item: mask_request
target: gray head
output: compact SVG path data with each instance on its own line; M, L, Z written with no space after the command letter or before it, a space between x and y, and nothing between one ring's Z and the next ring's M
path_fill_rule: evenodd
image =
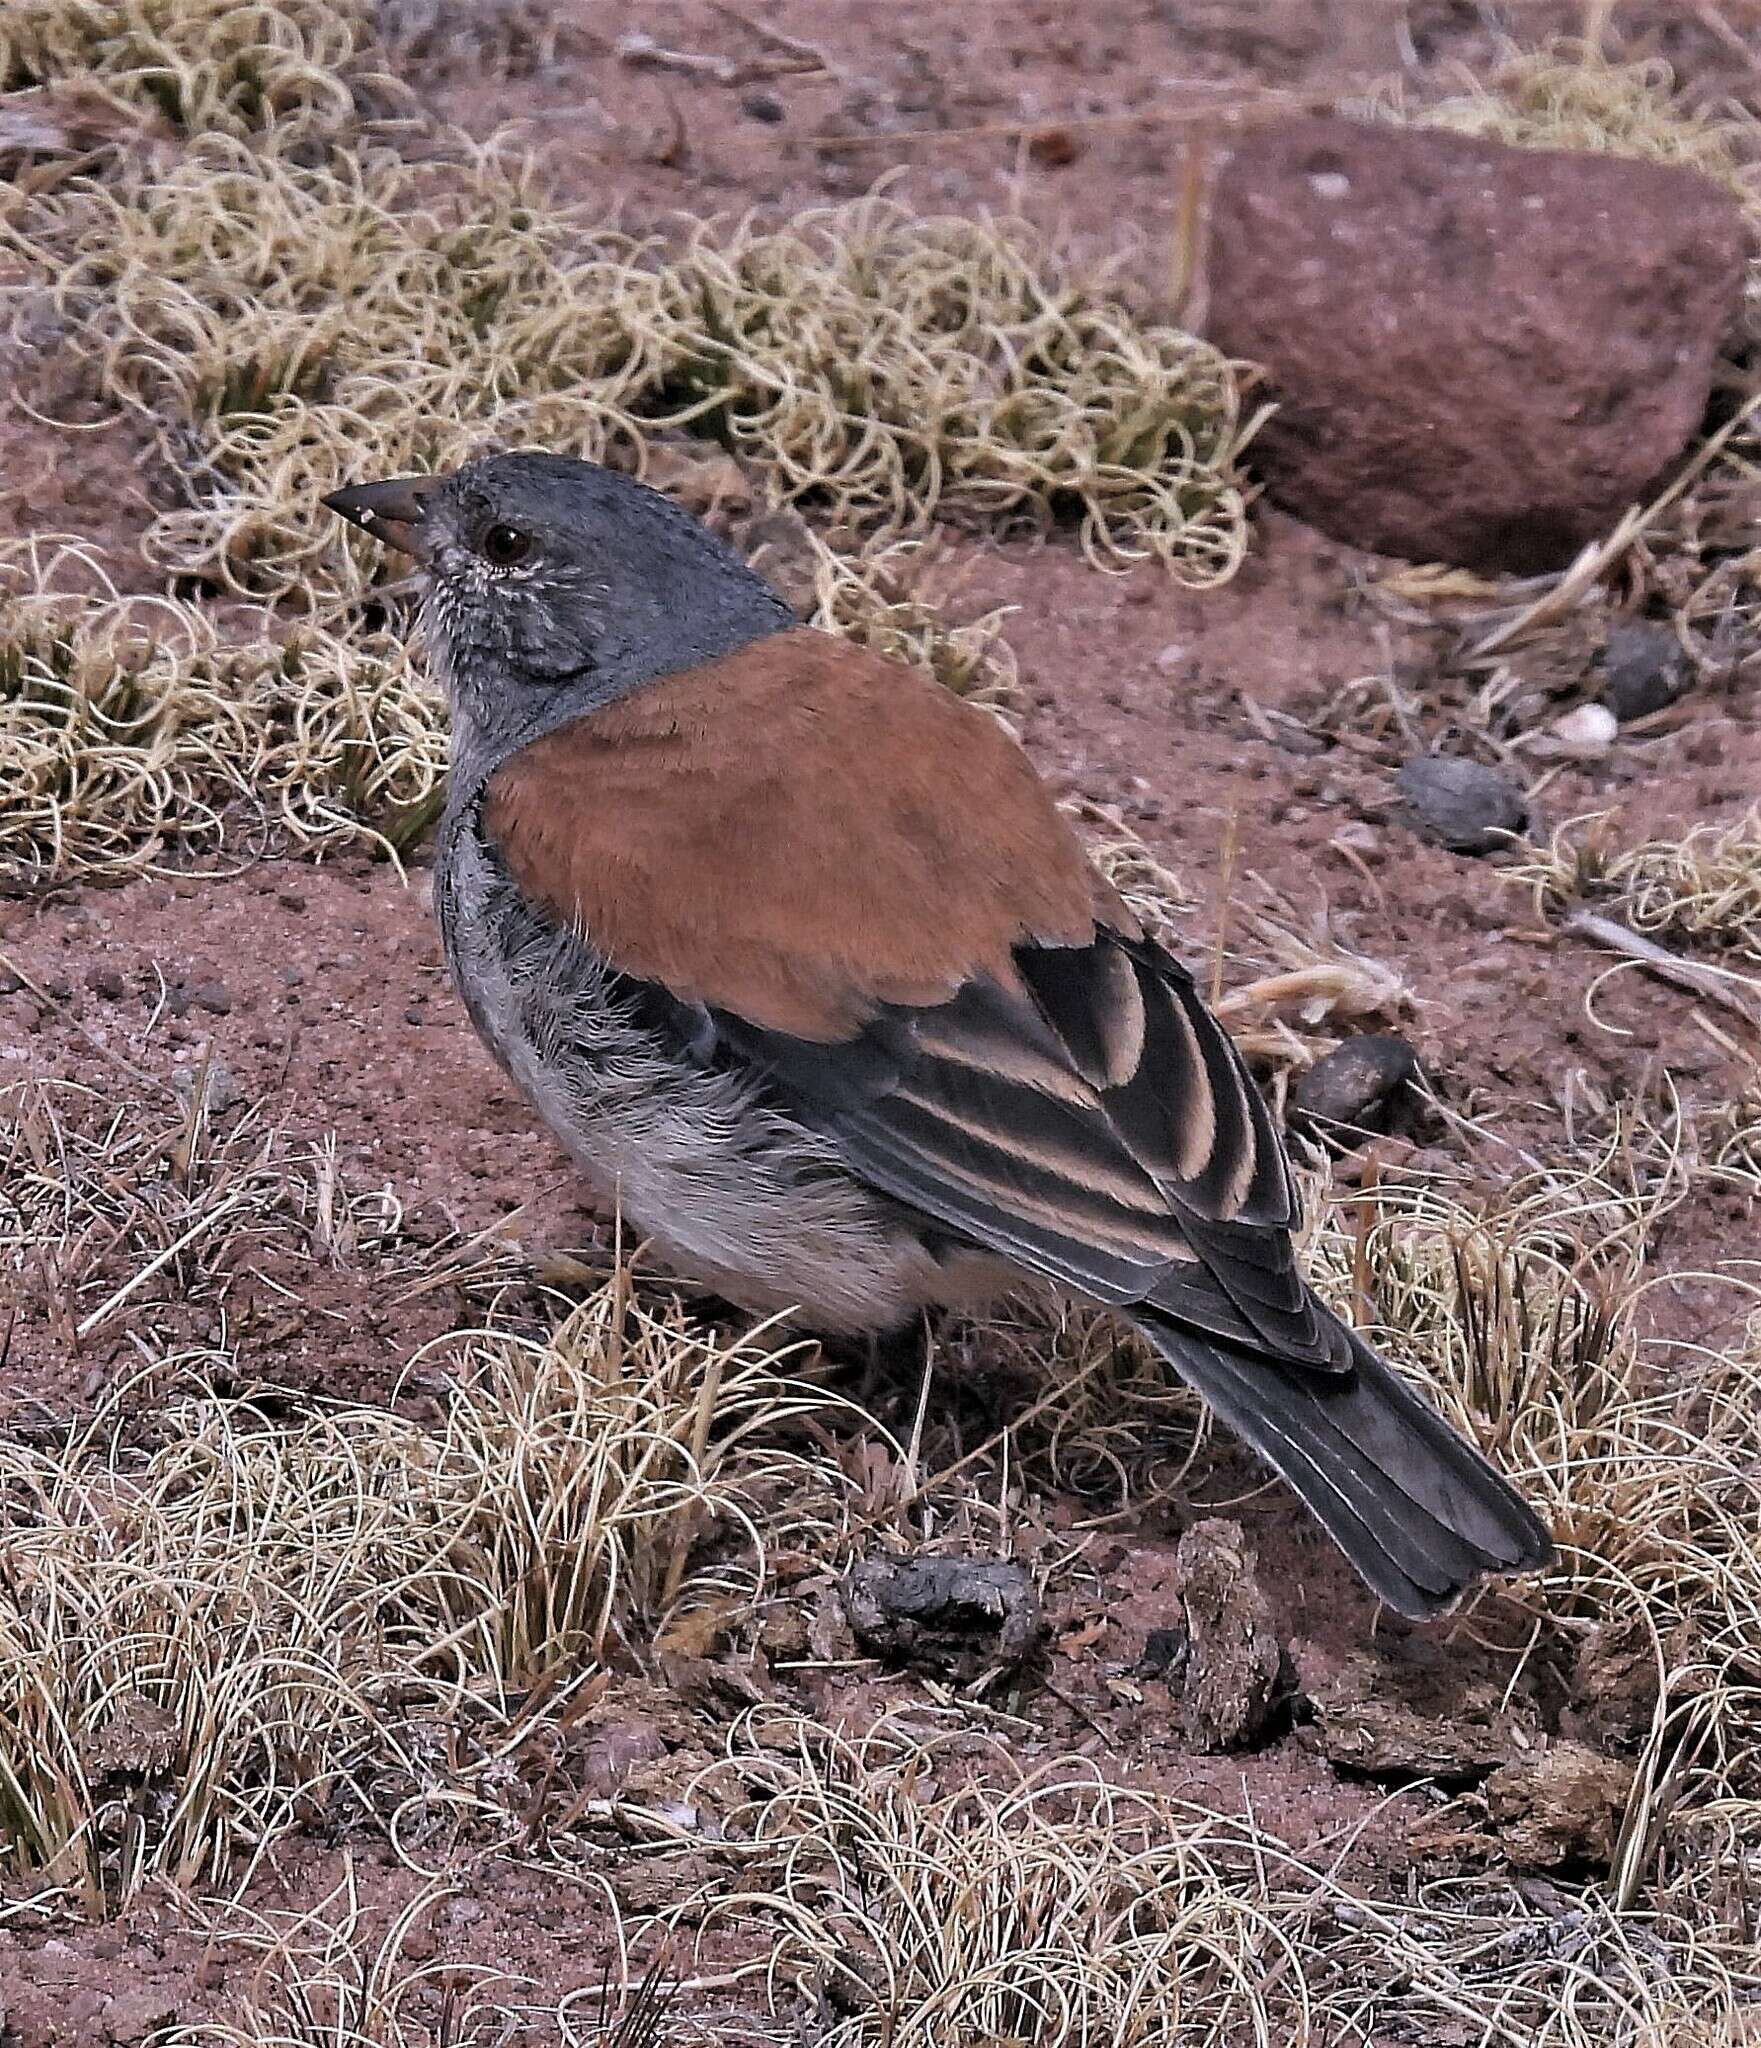
M783 600L699 522L656 492L613 470L562 455L521 452L480 459L444 476L403 478L336 491L324 503L384 542L416 557L425 573L424 623L430 655L452 702L454 778L473 783L530 740L661 676L706 662L797 622Z

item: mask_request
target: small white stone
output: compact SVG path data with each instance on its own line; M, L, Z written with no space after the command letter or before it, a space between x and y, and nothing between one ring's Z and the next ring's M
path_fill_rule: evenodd
M1605 758L1611 750L1618 733L1618 723L1613 713L1601 703L1584 703L1554 722L1552 733L1560 751L1571 759L1594 761Z

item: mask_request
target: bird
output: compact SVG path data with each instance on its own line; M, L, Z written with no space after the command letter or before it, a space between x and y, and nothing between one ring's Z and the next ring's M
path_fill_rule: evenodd
M1311 1288L1296 1259L1299 1193L1268 1104L1192 979L1100 873L1023 749L996 718L918 669L814 628L706 525L629 474L562 454L526 449L332 491L324 505L419 566L421 641L452 713L447 795L434 850L433 904L453 980L477 1032L595 1190L675 1273L750 1311L788 1313L832 1337L899 1333L935 1306L972 1307L1027 1286L1107 1310L1137 1332L1296 1493L1381 1602L1415 1621L1447 1611L1482 1577L1538 1570L1554 1555L1545 1525L1504 1476Z

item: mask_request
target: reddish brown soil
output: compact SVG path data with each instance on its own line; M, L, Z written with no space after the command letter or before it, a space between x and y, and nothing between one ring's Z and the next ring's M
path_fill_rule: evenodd
M1505 1131L1526 1142L1558 1130L1557 1097L1574 1068L1616 1097L1634 1094L1660 1059L1704 1096L1730 1081L1678 996L1623 975L1588 1021L1582 997L1606 960L1548 937L1494 867L1420 845L1391 814L1387 765L1340 750L1303 759L1264 739L1241 700L1309 715L1334 687L1419 648L1353 596L1376 562L1262 513L1247 567L1225 590L1192 596L1147 570L1106 578L1063 542L1002 547L967 540L963 602L1013 605L1029 750L1055 783L1118 807L1195 893L1194 946L1206 942L1228 821L1236 818L1244 872L1401 973L1419 999L1412 1034L1448 1100L1498 1107ZM1138 112L1180 98L1186 81L1321 87L1397 66L1402 19L1426 57L1483 52L1480 9L1447 1L1065 6L1045 0L833 9L793 0L754 13L826 50L836 75L730 86L620 65L609 43L633 25L672 47L745 59L763 45L708 5L569 9L581 34L555 72L499 85L439 80L436 102L479 131L516 119L550 152L565 189L644 226L676 209L791 208L853 194L897 164L914 203L958 209L1008 203L1141 265L1166 247L1177 204L1175 130L1164 124L1076 127L1035 151L1018 135L866 145L872 135ZM70 1076L125 1101L135 1089L109 1055L160 1078L212 1045L265 1123L305 1142L334 1131L346 1182L395 1190L426 1241L470 1236L525 1206L513 1229L527 1243L580 1244L593 1233L559 1154L479 1048L442 975L420 856L406 881L382 863L268 861L230 878L177 877L0 902L0 945L50 997L0 996L0 1078ZM1174 1737L1166 1685L1130 1679L1151 1629L1165 1625L1173 1543L1188 1502L1105 1538L1053 1598L1054 1652L1012 1705L1021 1756L1087 1747L1118 1774L1238 1810L1310 1848L1366 1822L1365 1866L1397 1865L1403 1809L1370 1820L1379 1794L1340 1781L1293 1736L1252 1757L1195 1757ZM229 1996L180 1902L155 1894L111 1927L26 1912L0 1928L0 2006L8 2048L142 2039L155 2014L191 2020L225 2009ZM354 1398L384 1398L413 1346L457 1321L459 1301L444 1290L401 1301L373 1270L301 1273L296 1323L278 1321L244 1278L228 1301L231 1337L249 1369ZM1677 817L1729 820L1761 789L1761 734L1751 705L1706 697L1675 734L1621 744L1605 767L1561 773L1540 800L1546 820L1616 805L1634 828ZM529 1972L543 2002L600 1981L609 1941L600 1893L503 1859L470 1872L466 1899L439 1912L431 1954ZM74 1351L38 1286L25 1288L0 1385L0 1426L87 1403L134 1353L127 1332L204 1342L200 1314L150 1300ZM1327 1674L1371 1627L1371 1606L1282 1492L1263 1488L1242 1509L1309 1683ZM128 437L93 436L68 459L14 420L3 517L18 530L79 532L128 545ZM251 1893L258 1911L323 1897L352 1853L378 1925L414 1884L366 1833L344 1844L295 1839ZM779 1673L777 1692L854 1721L917 1692L911 1680L846 1674L805 1684ZM1744 1242L1745 1217L1704 1203L1674 1225L1661 1264L1702 1267ZM1732 84L1732 53L1659 8L1673 53L1721 90ZM1206 1468L1202 1496L1229 1499L1253 1480L1227 1450ZM609 1703L639 1718L654 1707L646 1681L622 1676ZM1666 1314L1693 1335L1707 1302L1690 1289ZM758 89L777 95L784 118L767 124L741 106ZM180 1017L159 1002L159 978L196 996ZM721 1730L701 1719L685 1754L709 1755ZM1049 1501L1044 1520L1067 1527L1083 1504ZM1491 1181L1504 1169L1493 1150L1464 1163ZM1374 832L1342 853L1337 834L1353 822ZM865 139L861 148L815 143L833 130Z

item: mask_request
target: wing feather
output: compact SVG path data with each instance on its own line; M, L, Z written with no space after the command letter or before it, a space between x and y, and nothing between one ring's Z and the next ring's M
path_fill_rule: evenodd
M919 1011L892 1009L847 1047L804 1044L726 1016L719 1028L876 1185L971 1239L1113 1306L1146 1303L1209 1333L1331 1372L1351 1367L1344 1334L1302 1281L1290 1237L1296 1195L1268 1110L1225 1035L1203 1009L1188 974L1148 942L1102 930L1086 948L1019 948L1019 990L974 980L949 1002ZM884 1062L856 1049L885 1039Z

